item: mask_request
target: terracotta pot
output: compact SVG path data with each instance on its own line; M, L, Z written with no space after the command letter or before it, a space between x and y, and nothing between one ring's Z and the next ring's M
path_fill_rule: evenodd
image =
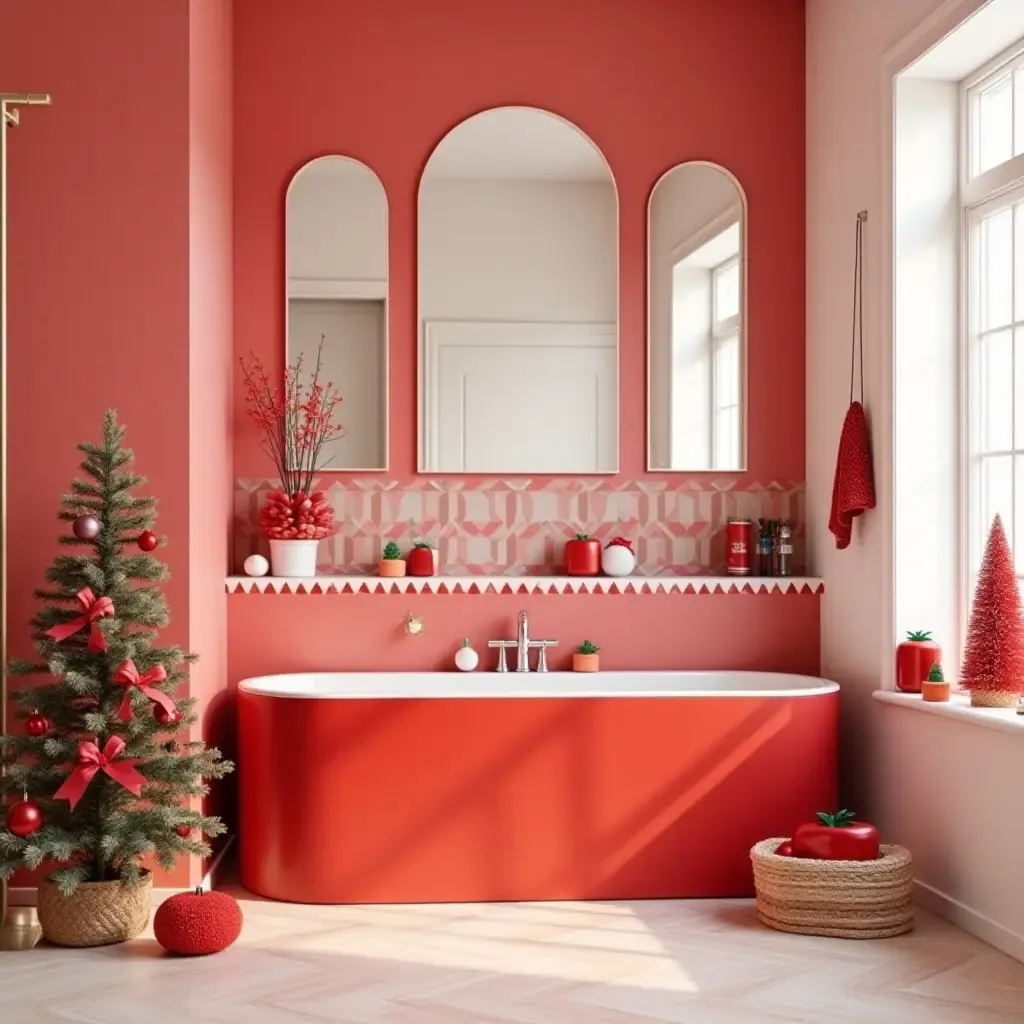
M934 682L926 680L922 682L922 697L925 702L948 702L950 699L950 682Z
M599 654L583 654L576 652L573 655L573 672L586 672L593 673L599 671Z
M406 574L406 563L404 559L383 559L379 562L378 569L380 577L404 577Z
M70 896L63 896L51 881L44 881L37 890L38 914L44 937L53 944L76 947L92 947L127 941L137 937L148 924L152 895L152 874L145 870L141 883L133 886L123 885L120 880L81 883Z

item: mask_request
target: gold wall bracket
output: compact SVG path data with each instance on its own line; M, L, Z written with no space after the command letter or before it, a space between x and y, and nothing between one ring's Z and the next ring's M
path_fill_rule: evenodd
M20 124L20 107L51 105L50 94L0 92L0 208L0 734L6 734L8 689L7 685L6 580L7 559L6 554L7 467L6 460L7 438L7 243L6 233L7 215L7 130ZM39 929L32 908L8 908L7 882L0 883L0 950L31 949L39 939Z

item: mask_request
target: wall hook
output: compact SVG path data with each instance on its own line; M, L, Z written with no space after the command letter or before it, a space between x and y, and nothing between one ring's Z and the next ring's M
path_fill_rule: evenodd
M407 634L411 636L416 636L423 632L425 626L422 619L409 613L405 618L404 627Z

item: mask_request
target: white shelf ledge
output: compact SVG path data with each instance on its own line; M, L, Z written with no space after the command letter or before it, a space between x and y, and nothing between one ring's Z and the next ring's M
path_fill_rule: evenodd
M893 691L874 691L873 696L876 700L884 704L958 720L980 726L1013 733L1024 736L1024 714L1018 714L1014 708L1002 709L978 708L971 706L969 696L965 694L953 693L949 702L924 702L920 695Z
M808 577L651 576L609 577L458 575L389 578L361 575L322 575L314 577L264 577L230 576L225 580L227 593L247 593L350 594L355 593L396 594L422 593L441 594L475 594L492 593L533 594L591 593L610 594L637 593L669 593L692 594L727 593L758 594L776 592L802 594L821 594L824 590L824 579Z

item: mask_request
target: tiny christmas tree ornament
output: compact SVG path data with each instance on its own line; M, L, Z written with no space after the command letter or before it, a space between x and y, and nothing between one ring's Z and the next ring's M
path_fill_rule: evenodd
M75 537L80 540L94 540L100 533L102 529L102 525L100 521L96 516L87 513L78 516L73 522L72 527L72 531Z
M143 552L150 552L156 549L158 545L158 537L153 531L147 530L140 534L137 540L137 545Z
M186 839L190 838L192 831L191 826L182 824L176 827L175 830L176 834L181 838Z
M171 710L160 704L153 704L153 716L159 725L164 726L169 726L174 724L178 721L180 717L176 711Z
M36 710L26 719L25 728L27 735L36 738L46 735L50 728L50 721Z
M1021 601L1012 557L1001 520L998 514L993 521L980 569L969 622L960 679L961 688L970 692L972 706L1010 708L1018 704L1020 694L1024 692L1024 626L1021 619Z
M7 812L5 822L7 830L17 837L26 838L36 832L43 825L43 818L39 807L24 794L22 799L11 805Z

